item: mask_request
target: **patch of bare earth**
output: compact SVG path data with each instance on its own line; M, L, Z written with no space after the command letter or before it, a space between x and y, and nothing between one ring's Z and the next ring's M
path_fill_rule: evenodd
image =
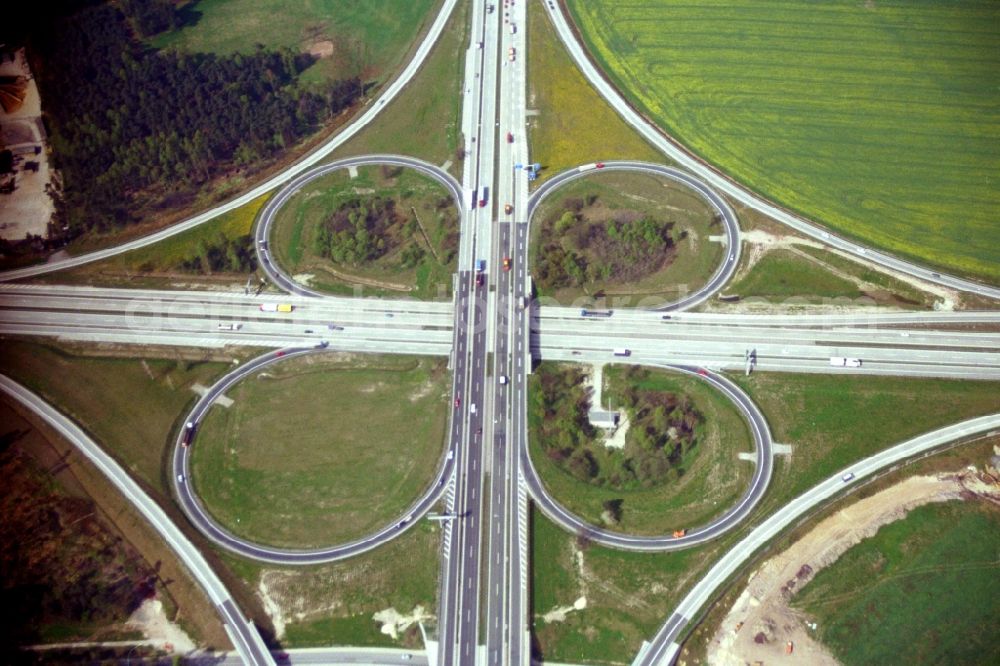
M822 521L785 551L769 560L751 574L746 587L723 619L708 648L707 662L716 666L743 666L750 663L827 665L839 663L809 633L805 618L788 606L788 600L814 577L819 570L833 563L846 551L864 539L873 536L882 526L903 518L914 508L928 503L961 499L971 494L1000 502L1000 487L994 482L985 482L973 467L958 473L911 477L872 496L855 502Z

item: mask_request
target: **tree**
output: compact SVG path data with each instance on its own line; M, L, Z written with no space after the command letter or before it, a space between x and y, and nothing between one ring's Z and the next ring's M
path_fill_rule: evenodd
M608 499L603 502L602 507L605 514L615 523L620 523L622 516L623 499Z

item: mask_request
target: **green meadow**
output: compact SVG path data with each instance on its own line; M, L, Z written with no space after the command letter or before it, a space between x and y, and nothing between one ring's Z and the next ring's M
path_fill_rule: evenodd
M566 0L593 57L634 104L689 149L763 196L858 240L927 264L1000 283L1000 186L1000 3L984 0L955 3L931 0L918 2L837 0L815 3L762 0L751 2L709 0L677 4L666 0Z

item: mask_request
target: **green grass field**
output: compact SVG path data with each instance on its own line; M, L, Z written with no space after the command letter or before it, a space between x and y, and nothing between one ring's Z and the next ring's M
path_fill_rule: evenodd
M404 55L433 16L439 4L437 0L393 0L373 4L352 2L348 0L319 0L308 2L289 0L201 0L191 4L190 14L196 19L193 24L158 36L153 41L155 46L181 49L187 52L250 53L260 44L269 49L290 48L296 53L308 51L313 44L324 41L332 42L333 54L321 59L304 72L302 81L317 82L357 75L367 79L383 77L399 65Z
M531 2L528 6L528 36L529 108L537 109L541 114L529 118L529 132L532 160L544 166L536 186L546 178L569 168L596 161L614 159L634 159L666 164L667 159L637 135L610 107L589 84L570 59L554 31L542 3Z
M0 351L0 365L4 373L29 387L78 423L140 480L168 496L166 455L174 434L186 409L193 404L197 396L192 390L192 384L211 385L231 364L210 360L212 352L184 350L170 350L136 358L82 355L67 347L16 340L5 340ZM241 359L254 353L250 350L240 350Z
M734 407L700 381L665 371L653 370L649 378L636 384L639 388L688 394L705 419L702 433L681 478L647 489L640 488L624 490L590 485L574 477L545 455L536 433L541 414L537 411L538 403L529 400L530 450L533 462L545 486L559 502L578 515L594 524L604 525L601 517L604 500L623 499L622 518L612 529L633 534L667 534L678 528L688 528L705 523L729 507L747 487L752 471L751 464L737 460L737 452L754 450L746 424ZM607 389L603 401L607 404L612 400L617 386L626 381L623 368L608 366L605 371ZM531 389L538 390L533 375Z
M468 46L468 4L462 3L455 10L448 24L421 69L390 105L383 110L374 121L331 155L330 160L356 155L381 153L400 154L417 157L438 165L451 161L450 172L458 178L462 176L462 164L455 155L460 142L461 89L464 71L464 53Z
M569 286L548 292L540 287L540 295L553 298L562 305L585 305L594 301L597 293L603 293L610 307L650 307L677 299L705 284L717 268L724 255L724 244L709 241L709 236L723 234L724 230L714 221L713 208L689 189L666 179L635 173L609 172L592 175L568 183L549 196L535 212L531 232L531 263L535 266L544 243L543 221L561 216L565 209L563 203L568 198L586 199L596 195L598 205L587 209L587 214L595 220L610 218L619 211L632 211L675 223L678 231L686 232L686 236L677 241L675 258L664 268L637 281L625 282L613 277L605 281L587 281L581 287Z
M271 231L271 250L281 266L291 275L310 276L300 278L312 287L332 293L351 293L352 289L361 288L366 296L403 295L425 299L448 297L456 262L458 238L458 213L448 191L436 181L408 169L390 169L388 174L380 167L361 167L353 180L346 168L311 182L288 201L276 215ZM320 225L346 201L360 195L366 197L378 196L394 200L398 216L412 217L413 211L420 222L411 237L397 231L390 248L383 257L356 265L336 263L319 255L314 248L314 240ZM402 251L412 244L424 250L424 256L414 268L407 268L401 262ZM443 199L451 202L443 207L438 206Z
M768 252L755 263L745 275L727 286L724 293L745 298L764 298L775 304L786 299L794 299L795 303L823 304L839 299L850 299L852 304L888 305L906 308L929 308L933 306L934 297L904 282L831 253L803 246L795 251L780 249Z
M997 412L1000 408L1000 383L939 379L768 373L755 373L749 377L733 376L733 380L745 389L766 416L775 442L793 445L791 458L777 456L771 490L761 504L775 508L851 463L922 433L972 417Z
M236 401L231 407L214 406L205 419L192 450L192 481L211 514L236 534L261 542L284 547L313 547L344 542L367 534L399 517L430 483L441 456L449 410L446 401L450 381L443 361L391 356L368 356L358 359L340 355L320 354L272 366L244 380L226 394Z
M818 636L844 665L879 664L994 664L1000 662L1000 643L996 639L996 622L1000 614L1000 511L986 502L970 501L928 505L914 509L905 519L882 527L876 535L851 548L834 564L822 570L792 600L792 605L808 614L819 625Z
M655 122L697 154L761 194L845 234L925 263L1000 282L1000 237L995 220L1000 201L997 177L1000 165L1000 4L986 0L963 2L859 2L840 0L821 4L772 0L738 3L721 0L679 4L656 0L622 3L615 0L567 0L592 54L620 89Z

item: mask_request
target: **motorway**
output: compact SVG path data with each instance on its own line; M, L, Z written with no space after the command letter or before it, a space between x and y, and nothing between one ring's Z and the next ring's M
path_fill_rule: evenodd
M1000 288L974 281L948 275L865 247L849 240L841 238L810 222L770 203L700 160L666 135L632 107L619 92L601 73L589 57L587 51L577 39L569 21L561 10L562 3L547 3L548 12L559 37L577 66L588 81L619 115L646 140L666 156L716 190L743 204L761 212L779 222L830 247L843 251L867 261L940 285L1000 300Z

